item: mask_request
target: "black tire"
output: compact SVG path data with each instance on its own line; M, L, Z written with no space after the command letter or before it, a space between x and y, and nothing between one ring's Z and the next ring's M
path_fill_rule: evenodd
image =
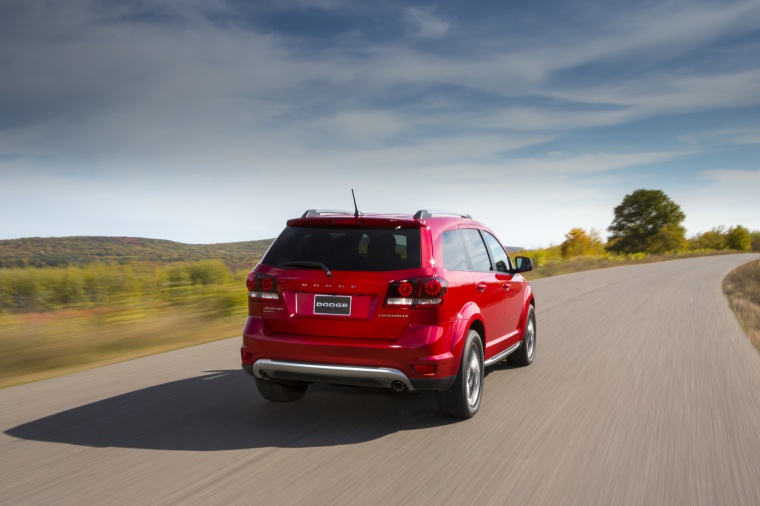
M275 383L256 377L256 384L259 391L263 398L269 401L276 402L290 402L298 400L306 393L307 385L287 385Z
M469 419L478 412L482 397L484 376L483 355L483 347L481 338L477 331L469 330L463 351L459 369L453 385L447 391L436 391L436 397L439 408L446 416Z
M533 361L535 356L536 338L536 321L534 307L531 304L526 321L524 338L520 347L513 353L508 356L507 360L509 364L517 366L529 366Z

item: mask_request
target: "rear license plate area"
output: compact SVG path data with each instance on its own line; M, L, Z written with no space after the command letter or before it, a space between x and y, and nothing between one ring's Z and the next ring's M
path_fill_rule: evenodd
M314 295L314 306L313 313L321 315L351 316L351 296Z

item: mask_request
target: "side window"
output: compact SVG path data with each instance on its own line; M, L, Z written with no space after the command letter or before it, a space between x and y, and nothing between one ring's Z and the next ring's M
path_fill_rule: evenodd
M496 267L496 270L502 272L509 272L510 261L508 256L504 249L495 237L484 230L482 233L490 252Z
M479 232L477 229L462 229L462 233L469 255L473 271L491 271L492 268L489 257L488 252Z
M442 238L442 248L444 268L451 271L465 271L469 270L464 244L461 236L460 229L443 231Z

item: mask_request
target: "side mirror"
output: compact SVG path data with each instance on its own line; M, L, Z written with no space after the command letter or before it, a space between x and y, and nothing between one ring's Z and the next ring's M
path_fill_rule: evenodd
M531 258L522 256L518 256L514 258L515 262L515 267L513 270L514 273L518 273L531 271L533 268L533 266Z

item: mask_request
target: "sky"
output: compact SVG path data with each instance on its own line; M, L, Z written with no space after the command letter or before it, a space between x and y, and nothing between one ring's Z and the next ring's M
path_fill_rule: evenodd
M135 236L202 244L275 238L288 220L310 208L353 209L352 187L361 212L414 212L420 208L467 212L493 229L506 245L534 248L560 243L571 228L596 229L606 238L614 209L626 195L639 188L662 190L684 210L688 237L720 225L760 229L760 1L630 1L578 0L490 1L228 0L3 0L0 4L0 239L76 236Z

